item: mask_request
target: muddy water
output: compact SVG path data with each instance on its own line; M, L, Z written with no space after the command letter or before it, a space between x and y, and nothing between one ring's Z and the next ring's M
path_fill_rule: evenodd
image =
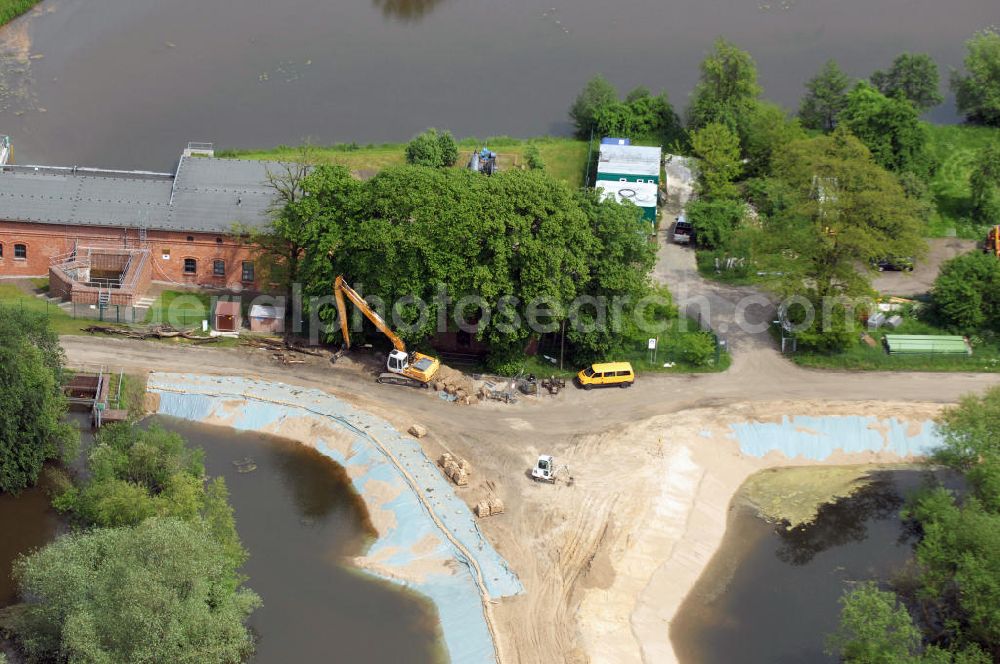
M250 586L262 597L264 606L251 617L251 625L259 638L254 662L259 664L331 661L384 663L409 662L433 662L439 659L436 615L428 602L345 567L346 558L360 553L373 533L363 505L352 490L344 470L325 457L296 443L161 417L151 419L184 436L191 444L205 449L207 473L226 478L239 533L251 556L244 570ZM233 464L250 460L257 470L244 472L252 466Z
M23 491L16 496L8 494L0 494L0 568L0 607L14 603L17 595L14 583L10 576L11 565L19 555L43 546L56 536L60 526L58 515L50 506L50 499L42 485Z
M814 524L789 531L762 521L753 509L744 505L733 509L722 547L700 579L672 625L671 636L680 661L700 664L802 662L837 662L823 652L825 636L837 628L839 612L838 600L851 581L889 578L911 557L911 542L898 516L906 496L919 488L927 476L914 470L879 473L875 482L851 496L822 507ZM955 485L953 477L940 476L945 482Z
M373 533L364 507L341 468L317 452L288 441L158 417L151 420L183 435L191 444L205 449L207 474L226 478L240 536L251 557L243 570L250 586L262 597L264 604L251 618L251 626L259 640L253 662L260 664L331 661L378 663L432 663L442 660L436 616L432 606L417 596L349 569L348 557L361 553ZM16 601L16 590L9 576L11 562L20 554L45 545L65 529L51 505L42 485L13 496L0 494L0 607ZM92 437L84 432L84 448L89 447ZM256 469L246 473L253 466L233 464L250 460ZM74 418L81 425L84 417Z
M748 49L758 61L767 96L794 108L804 83L828 57L836 58L851 75L866 76L904 50L930 52L945 71L961 64L964 39L1000 18L995 0L626 0L612 3L590 0L287 0L44 0L36 13L6 30L16 57L4 64L0 132L13 135L19 162L170 169L187 140L211 141L231 148L294 144L308 137L320 143L399 141L428 126L448 127L459 135L532 135L568 132L566 110L585 80L600 71L624 90L639 84L668 91L677 106L684 107L701 59L715 37L723 34ZM954 119L951 100L932 114L936 119Z

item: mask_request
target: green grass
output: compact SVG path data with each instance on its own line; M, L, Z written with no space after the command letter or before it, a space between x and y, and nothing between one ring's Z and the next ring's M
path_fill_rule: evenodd
M486 145L499 154L501 168L518 168L527 163L523 153L530 143L537 146L548 173L574 187L582 186L587 166L587 157L590 146L589 142L567 138L545 137L530 139L518 139L507 137L492 137L485 140L470 138L459 141L459 158L455 168L464 168L472 152ZM339 144L328 146L316 146L316 155L321 162L340 164L357 173L368 176L386 167L405 163L405 143L389 143L374 145ZM299 147L279 146L271 149L224 150L217 154L221 157L272 160L287 160L296 158L299 154Z
M148 310L146 320L150 324L169 324L179 328L195 326L200 326L202 320L206 320L210 317L211 307L210 296L204 293L189 291L164 291Z
M801 366L810 368L873 371L982 372L1000 372L1000 346L994 342L979 342L974 340L973 356L890 355L883 349L882 340L885 334L915 334L944 335L952 333L919 320L908 319L896 330L877 330L869 332L878 344L874 348L862 343L841 354L826 354L807 352L798 352L792 356L793 361Z
M969 178L976 152L991 140L1000 138L1000 129L969 125L928 125L930 136L929 148L940 164L930 183L930 189L936 209L929 221L928 234L933 237L946 236L952 228L959 237L981 239L984 230L972 223L970 217L971 197Z
M6 24L33 8L41 0L0 0L0 24Z
M40 312L47 315L55 332L61 335L75 335L82 334L82 329L95 323L95 321L81 318L77 319L72 317L53 303L49 302L42 298L35 297L27 293L15 285L0 283L0 306L5 306Z

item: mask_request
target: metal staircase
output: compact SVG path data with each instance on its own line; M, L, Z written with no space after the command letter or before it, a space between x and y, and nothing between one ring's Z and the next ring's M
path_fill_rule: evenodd
M111 294L109 289L105 288L100 288L98 292L98 306L101 310L107 308L110 304L111 298Z

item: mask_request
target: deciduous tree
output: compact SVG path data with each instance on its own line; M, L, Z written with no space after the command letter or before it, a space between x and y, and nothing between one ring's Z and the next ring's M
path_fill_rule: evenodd
M952 72L951 85L956 95L956 103L959 111L972 121L996 126L1000 126L1000 32L991 28L979 32L966 42L968 52L964 60L966 73Z
M989 254L975 252L953 258L943 264L933 286L932 293L935 314L944 327L963 334L977 333L986 328L1000 331L1000 260Z
M713 49L702 62L700 80L692 94L688 115L688 124L690 129L700 129L712 123L721 123L738 133L747 116L753 109L762 89L757 80L757 66L750 54L720 37L715 43Z
M801 101L799 116L804 127L830 132L835 128L839 114L847 106L847 94L852 81L834 60L829 60L824 65L820 72L806 83L807 93Z
M977 153L970 178L973 220L983 225L995 225L1000 224L1000 139L995 139L986 145Z
M57 337L50 327L46 315L18 308L0 307L0 421L0 491L18 491L35 483L45 461L61 456L67 461L76 455L78 438L76 431L62 420L68 407L61 390L63 360Z
M253 639L244 621L261 603L256 593L241 587L237 566L221 546L201 524L170 518L151 518L134 527L103 529L65 535L43 549L17 561L14 571L21 593L30 600L13 627L24 650L35 661L89 662L99 664L126 662L157 662L238 664L253 651Z
M891 98L885 96L866 83L861 82L849 93L846 106L839 115L840 122L864 143L869 148L876 163L887 169L898 173L911 172L923 178L929 177L935 166L934 161L928 149L929 134L925 125L921 123L915 108L901 97Z
M574 125L577 137L583 139L589 138L592 131L597 128L596 116L599 110L613 103L618 101L618 93L614 86L601 75L596 75L589 81L577 97L570 109L569 115Z
M927 54L918 54L902 53L895 58L890 68L886 71L878 70L871 75L871 83L884 95L891 98L901 95L905 98L921 113L941 103L943 98L939 90L940 78L936 62Z
M738 190L733 183L742 171L739 137L723 123L713 122L691 133L692 150L698 161L698 192L701 197L710 200L732 199L738 197Z
M869 278L858 267L888 256L918 256L926 249L915 203L905 195L896 178L875 163L866 147L845 129L839 127L832 135L792 142L775 160L774 177L782 183L782 205L765 221L756 258L764 270L778 274L771 278L773 286L784 295L802 295L817 308L813 326L800 338L813 340L816 346L832 350L843 344L856 342L850 308L838 303L838 296L864 296L870 293ZM832 316L822 316L823 306L832 307Z

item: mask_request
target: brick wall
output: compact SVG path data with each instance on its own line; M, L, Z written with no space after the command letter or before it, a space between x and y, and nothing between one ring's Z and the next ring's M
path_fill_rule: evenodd
M243 281L242 264L253 260L252 248L235 238L221 234L149 230L146 245L150 251L149 279L191 286L204 286L239 290L246 289L257 290L257 281ZM35 223L0 221L0 244L2 251L0 262L0 277L40 277L48 275L51 258L72 251L76 241L79 245L125 247L127 237L128 246L138 247L138 231L134 229L123 229ZM24 245L26 252L26 258L15 258L15 245ZM193 259L194 272L185 271L185 259ZM214 261L221 261L222 275L215 274Z

